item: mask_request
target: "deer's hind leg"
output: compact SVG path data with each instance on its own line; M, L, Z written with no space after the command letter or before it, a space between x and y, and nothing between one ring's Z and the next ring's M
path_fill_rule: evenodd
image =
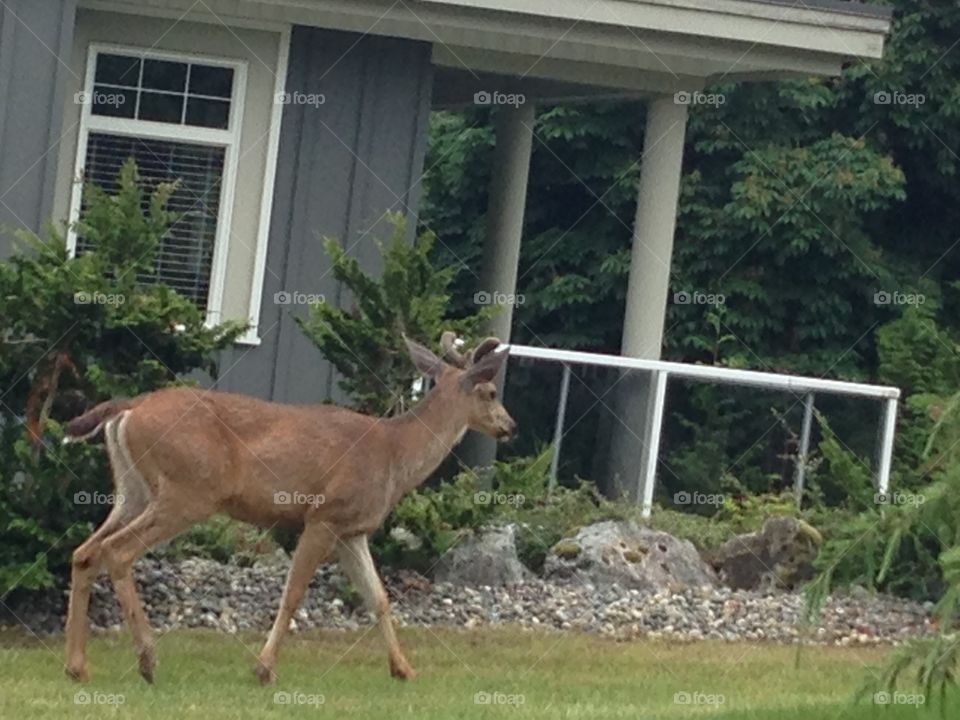
M119 441L120 429L125 420L126 413L104 425L104 432L112 473L115 491L114 504L107 518L91 536L74 551L72 561L71 584L66 625L66 674L77 680L87 680L86 649L89 599L92 586L102 567L102 547L105 540L141 514L149 502L151 492Z
M147 682L153 682L153 673L155 665L154 638L135 585L132 570L135 561L152 546L169 539L212 514L212 510L201 505L191 506L170 494L165 494L162 486L156 499L151 501L143 512L125 527L110 535L103 543L103 561L109 572L125 621L130 628L138 656L140 673Z

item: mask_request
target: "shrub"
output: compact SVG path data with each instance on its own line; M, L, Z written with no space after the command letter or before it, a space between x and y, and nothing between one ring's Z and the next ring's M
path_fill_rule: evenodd
M486 470L490 490L478 490L476 473L468 469L434 488L423 488L405 495L374 539L374 547L381 561L389 565L411 567L424 571L431 569L438 559L464 535L485 525L514 523L518 525L518 552L525 563L534 568L541 564L546 551L573 527L591 521L591 513L600 501L592 489L585 486L575 489L557 488L549 498L546 493L550 454L548 449L537 455L496 462Z
M92 185L84 190L84 210L75 229L97 249L71 257L67 252L64 229L48 227L45 238L20 232L20 249L0 267L0 413L0 593L48 586L67 564L70 551L106 513L110 483L104 451L95 445L75 444L61 447L62 423L97 402L112 396L130 396L182 381L182 375L198 369L215 375L217 351L229 345L243 330L242 324L232 323L206 328L204 314L193 302L154 279L154 261L159 240L179 218L165 209L175 185L166 183L145 189L131 160L120 171L118 191L111 195Z
M918 681L930 698L935 687L944 698L947 685L955 682L960 661L960 648L954 635L960 611L960 496L955 492L960 479L960 392L932 408L933 430L920 456L921 463L911 483L891 493L892 505L879 505L856 516L826 541L818 561L819 574L806 589L810 614L815 617L833 586L856 583L922 598L938 598L935 613L940 635L911 643L891 660L881 678L868 687L894 689L899 678L915 668Z
M451 284L456 270L451 267L436 268L428 258L436 236L426 231L409 243L404 217L395 214L392 218L394 230L390 241L380 247L384 270L378 278L364 272L357 261L334 239L326 238L323 243L331 261L333 274L345 287L351 299L351 307L343 309L327 301L316 303L306 319L297 319L302 329L340 373L339 385L359 411L374 415L396 414L404 411L414 400L413 382L416 374L402 339L403 334L422 341L438 340L443 330L452 330L470 340L475 339L483 322L494 310L489 308L455 319L447 317Z
M514 523L517 528L517 555L527 567L539 572L549 550L584 526L605 520L633 520L691 541L700 549L714 548L726 541L735 533L759 528L771 503L759 503L746 521L731 511L712 517L657 508L650 519L642 519L640 506L620 501L610 501L599 494L592 483L581 481L574 487L559 486L547 494L551 450L547 449L536 455L496 462L488 471L491 490L477 491L475 472L467 471L436 487L416 490L404 497L373 540L374 551L385 565L409 567L425 572L431 570L441 556L464 536L486 525Z
M188 557L203 557L223 563L231 562L241 565L250 565L259 557L272 554L278 549L278 545L273 539L270 532L230 518L223 515L216 515L206 521L193 526L169 542L152 551L158 555L172 559L180 559Z

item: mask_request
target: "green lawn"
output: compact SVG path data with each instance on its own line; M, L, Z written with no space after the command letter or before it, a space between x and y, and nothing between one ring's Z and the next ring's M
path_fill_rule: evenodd
M139 677L127 634L93 637L90 649L91 683L78 686L62 674L62 637L38 640L21 633L0 633L0 718L71 718L134 717L140 720L156 718L287 718L291 717L382 718L593 718L823 718L853 719L878 717L880 708L868 701L855 705L852 698L871 668L882 663L888 651L882 649L806 648L798 657L795 647L705 642L681 645L658 642L620 643L582 634L534 632L513 628L466 630L403 629L401 639L421 677L408 684L390 679L377 632L314 632L290 636L282 654L275 687L260 688L251 672L262 635L229 636L208 631L175 631L159 639L156 684L150 687ZM904 704L890 705L881 717L891 720L940 716Z

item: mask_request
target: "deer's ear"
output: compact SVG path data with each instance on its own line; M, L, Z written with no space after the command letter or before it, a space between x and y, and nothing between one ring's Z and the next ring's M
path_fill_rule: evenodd
M479 344L472 352L471 357L471 361L475 363L479 362L484 356L493 351L501 344L500 338L492 337L488 337Z
M489 352L468 369L461 380L464 389L470 390L478 384L492 382L499 372L508 356L509 349L498 352L494 351Z
M441 373L444 367L444 362L435 354L425 347L414 341L404 336L409 355L417 370L429 377L436 379Z

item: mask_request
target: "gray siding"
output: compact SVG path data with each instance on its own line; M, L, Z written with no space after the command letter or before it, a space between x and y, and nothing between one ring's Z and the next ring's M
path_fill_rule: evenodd
M5 0L0 6L0 258L8 256L12 245L12 230L25 227L38 232L51 214L57 166L57 152L61 131L62 103L73 37L76 0Z
M273 297L280 291L324 294L327 299L340 300L340 291L320 242L322 236L338 237L367 269L378 271L379 256L374 240L386 237L390 229L382 217L387 210L416 214L428 131L432 77L429 43L302 27L292 32L287 87L288 94L324 95L324 105L287 104L283 114L260 327L262 344L255 348L238 346L223 357L219 387L287 402L317 402L336 395L332 368L302 334L292 315L303 315L307 308L276 305Z

